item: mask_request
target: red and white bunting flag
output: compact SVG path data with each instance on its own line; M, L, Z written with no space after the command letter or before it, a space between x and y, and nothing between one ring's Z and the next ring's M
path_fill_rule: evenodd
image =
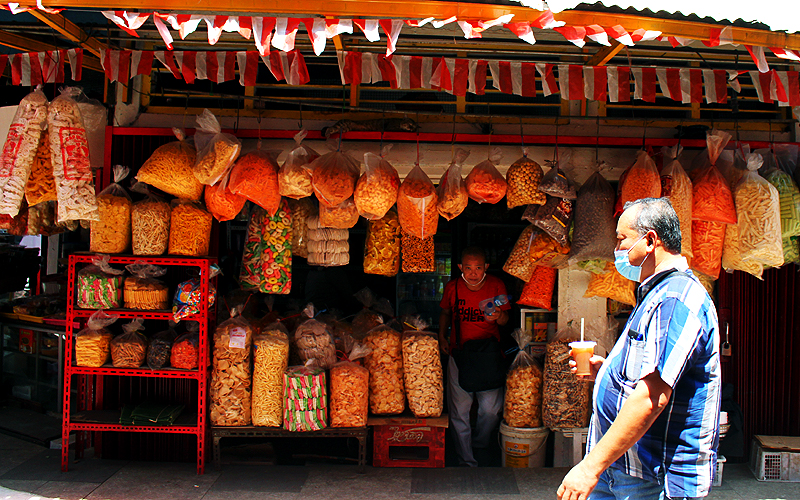
M196 79L206 79L217 83L221 83L235 79L235 66L236 54L232 52L213 51L215 52L199 52L195 60L196 68Z
M8 55L4 54L0 54L0 75L2 75L5 71L8 61Z
M124 51L107 49L100 52L101 64L104 70L106 78L112 82L117 81L125 84L129 81L130 75L131 55L131 51Z
M237 62L239 70L239 81L241 86L253 86L257 83L259 52L255 51L237 51L236 54Z
M64 67L66 56L66 49L61 49L59 50L40 52L38 54L40 64L42 68L42 77L44 83L64 83Z
M703 76L705 89L706 101L708 103L727 103L727 79L728 75L725 70L703 70Z
M174 59L173 51L155 51L154 54L155 58L165 66L172 74L176 78L181 78L181 72L176 63Z
M30 86L37 85L42 83L41 72L41 68L38 61L37 53L20 53L11 55L12 85Z
M605 29L606 33L619 42L624 45L629 46L634 46L634 43L630 34L620 25L616 25Z
M529 22L516 22L504 25L518 37L522 40L532 45L536 43L536 40Z
M153 51L143 51L135 50L131 52L131 66L130 74L131 78L140 75L149 75L152 71L152 65L154 57Z
M405 23L401 20L395 20L381 19L379 24L387 36L387 48L386 55L387 57L393 54L396 49L396 44L402 28Z
M467 90L472 93L478 95L485 95L485 91L487 70L487 61L470 59L469 61L468 82L468 86Z
M460 20L456 22L462 30L466 39L478 38L482 38L481 32L482 32L478 26L474 26L473 22L467 21L462 21ZM477 22L474 23L477 24Z
M370 53L347 51L337 51L340 73L342 84L359 85L363 83L375 83L382 79L376 56L375 54Z
M326 20L322 18L308 18L303 20L310 40L311 40L314 53L318 56L323 53L327 43L327 27Z
M656 97L656 81L657 79L656 68L648 67L643 68L632 68L631 71L634 77L635 84L634 91L634 98L653 103Z
M741 93L741 85L738 79L739 75L748 73L745 71L727 70L727 75L728 81L732 89L737 93Z
M755 46L749 45L745 45L745 47L750 54L758 69L761 73L765 73L769 71L769 66L766 60L765 55L765 51L764 47Z
M433 58L429 57L415 56L408 56L392 55L391 62L395 70L396 84L396 88L403 89L431 88L431 80L434 68Z
M507 24L514 16L514 14L507 14L490 21L457 21L467 39L476 38L482 38L482 32L494 26Z
M326 27L326 37L330 39L345 33L349 34L353 34L353 21L350 19L325 19Z
M592 100L606 102L607 96L607 67L583 67L584 77L584 97L589 100Z
M800 106L800 82L797 71L774 71L774 80L776 88L777 99L781 106L789 106L793 107Z
M250 39L252 32L252 18L249 16L238 16L238 28L237 30L240 35L246 39Z
M158 32L162 38L168 50L173 50L173 46L172 44L174 40L166 25L164 23L164 19L168 19L168 15L164 15L154 12L153 16L153 20Z
M703 97L702 69L696 69L682 68L680 71L681 91L682 99L681 99L684 104L689 103L702 103Z
M21 54L11 54L10 57L11 77L12 85L21 85L22 74L21 61L22 61Z
M531 22L531 26L535 28L544 29L552 29L558 27L564 26L566 22L560 21L555 21L553 13L551 10L546 10L535 20Z
M525 97L535 97L536 93L535 77L536 67L534 63L514 61L490 61L488 64L492 77L494 87L504 93L517 95Z
M800 54L798 51L774 47L770 47L770 49L776 57L784 59L796 61L800 61Z
M451 16L451 17L444 20L433 20L431 23L434 28L438 29L444 26L453 22L457 21L457 17L455 16Z
M421 27L431 22L436 18L433 17L429 17L421 20L405 20L405 22L408 26L413 27Z
M272 17L255 17L253 20L253 32L255 44L258 51L262 57L269 54L269 47L271 43L272 31L276 23L276 18Z
M610 102L630 102L630 67L621 67L607 66L608 96Z
M772 71L764 73L757 71L748 71L749 75L756 90L759 101L770 104L774 102L773 94L770 90L773 88L773 75Z
M431 79L431 85L435 88L439 88L453 95L460 96L465 96L469 85L469 60L465 59L441 58L437 68L433 73Z
M647 41L656 40L663 35L661 31L646 30L642 28L637 29L630 35L632 42L637 43L643 41Z
M586 35L592 40L602 45L609 46L611 45L608 39L608 34L604 28L598 25L590 25L585 27Z
M196 76L196 66L197 52L193 51L174 51L173 54L178 66L181 70L181 74L185 82L189 84L194 83Z
M585 38L587 34L587 29L582 26L565 26L554 28L554 30L558 32L568 40L574 44L579 47L583 47L585 44Z
M303 57L301 53L295 50L290 52L271 52L268 57L262 57L262 61L266 64L277 81L286 79L287 84L296 86L305 84L309 82L309 77L306 65Z
M80 48L67 49L67 54L70 65L72 77L72 81L80 81L82 77L83 54L83 50L84 49Z
M300 19L292 18L279 17L276 18L275 33L272 39L272 46L284 52L290 52L294 50L295 40L300 24Z
M723 28L710 28L710 35L708 41L701 42L708 47L716 47L722 45L731 44L733 43L732 30L732 26L727 26Z
M135 37L140 37L136 32L136 30L141 27L150 15L150 13L137 13L139 12L130 13L126 11L101 11L102 14L127 33Z
M544 96L548 96L558 92L558 89L554 72L554 68L552 64L540 63L536 63L535 66L541 78L543 91Z
M681 76L678 68L657 68L656 72L662 95L676 101L682 101L681 84Z
M366 39L371 42L376 42L380 40L379 27L379 21L375 19L354 19L353 23L361 29L364 34Z
M584 93L583 75L582 66L576 65L558 65L561 100L579 100L583 99Z
M220 39L223 29L227 25L230 16L218 15L216 16L205 16L203 19L206 23L208 34L208 41L211 46L215 45ZM238 28L238 22L237 24L237 30Z
M684 46L688 46L692 44L695 40L693 39L682 37L666 36L668 37L661 37L659 41L666 41L670 43L673 47Z
M179 32L179 36L183 39L197 30L201 21L206 17L199 15L179 14L175 15L171 14L166 19L170 24L173 29Z

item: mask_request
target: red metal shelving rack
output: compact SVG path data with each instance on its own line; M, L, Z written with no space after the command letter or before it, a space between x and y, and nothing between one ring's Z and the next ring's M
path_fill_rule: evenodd
M76 290L77 264L91 264L93 254L74 254L69 256L67 314L62 425L62 445L61 470L67 471L69 463L69 439L71 431L86 432L102 432L106 431L152 433L193 434L197 439L197 473L202 474L205 468L205 455L208 430L206 418L208 377L209 373L209 333L211 314L207 299L200 302L200 312L186 319L198 321L200 328L199 356L200 362L197 370L166 369L152 370L146 368L128 369L105 366L97 368L73 366L73 347L74 321L79 318L86 318L96 311L76 308ZM126 426L119 423L119 412L93 408L94 403L90 394L92 390L102 392L103 377L107 375L133 377L152 377L168 379L197 379L197 407L195 412L181 415L173 426ZM110 257L110 264L129 264L143 260L151 264L166 266L195 267L200 270L201 297L208 297L210 285L210 266L217 261L213 258L152 257L120 255ZM172 318L171 311L144 311L125 309L107 310L123 319L139 317L156 320L168 320ZM72 412L72 390L73 376L77 376L78 388L78 412Z

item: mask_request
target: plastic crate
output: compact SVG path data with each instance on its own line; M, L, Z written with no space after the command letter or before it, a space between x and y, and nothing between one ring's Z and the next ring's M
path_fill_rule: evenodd
M723 470L724 464L726 461L725 457L721 455L718 455L717 460L715 472L713 480L713 487L722 486Z
M796 446L800 442L800 438L789 438L755 435L753 442L750 461L750 468L758 481L781 482L800 482L800 447Z
M371 417L368 423L373 429L373 467L406 467L441 468L445 466L445 434L447 427L447 416L419 419L402 417Z

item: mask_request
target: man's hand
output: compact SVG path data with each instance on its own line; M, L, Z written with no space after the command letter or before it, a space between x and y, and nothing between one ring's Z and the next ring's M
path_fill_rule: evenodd
M449 355L450 353L450 348L448 339L444 338L443 336L439 336L439 343L440 353Z
M582 461L570 470L570 472L566 475L557 491L557 496L559 500L587 500L591 492L597 484L599 476L594 474L589 471L587 466Z
M499 308L494 308L491 313L492 314L484 314L484 318L486 322L494 322L499 320L502 316L502 310Z
M590 381L594 381L596 378L598 372L606 359L598 355L593 355L590 359L590 367L591 375L575 375L580 379ZM570 358L568 362L572 374L576 374L577 370L577 364L574 359ZM572 356L572 352L570 349L570 356Z

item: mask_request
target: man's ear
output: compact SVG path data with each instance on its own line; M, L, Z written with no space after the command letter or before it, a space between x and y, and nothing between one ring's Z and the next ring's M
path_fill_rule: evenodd
M459 264L457 265L459 269L460 270L463 272L462 264Z
M489 267L489 263L485 263L484 266L484 271L488 270Z

